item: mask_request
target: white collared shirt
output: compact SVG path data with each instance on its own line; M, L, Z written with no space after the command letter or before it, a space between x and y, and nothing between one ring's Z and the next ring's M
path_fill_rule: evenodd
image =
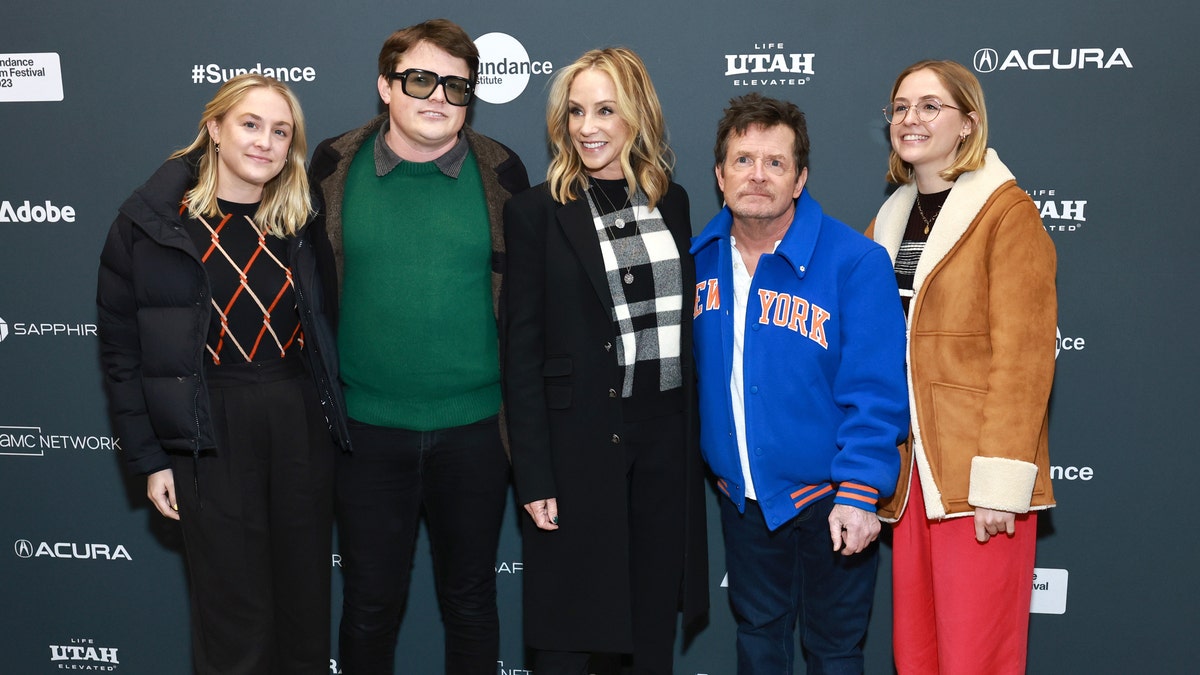
M730 240L732 267L734 305L733 324L732 370L730 384L730 390L735 432L743 478L745 498L756 499L756 495L751 474L749 456L745 428L745 411L743 369L744 338L748 300L752 279L736 246L736 239L731 235ZM780 242L776 241L773 250L777 249Z

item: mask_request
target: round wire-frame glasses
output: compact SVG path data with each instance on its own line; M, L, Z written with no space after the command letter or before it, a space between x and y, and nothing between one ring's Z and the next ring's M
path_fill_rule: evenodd
M910 110L914 110L919 120L926 123L931 122L938 117L943 107L958 110L962 110L957 106L942 103L934 99L923 99L910 106L907 101L895 101L882 109L885 119L892 125L902 124L906 120Z

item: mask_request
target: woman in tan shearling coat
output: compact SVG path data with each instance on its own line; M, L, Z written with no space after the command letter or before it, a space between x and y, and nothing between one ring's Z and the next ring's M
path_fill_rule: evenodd
M962 65L949 61L923 61L909 67L898 76L885 115L890 123L891 151L888 180L901 185L882 207L866 234L887 248L893 260L909 322L908 367L911 416L910 438L902 448L902 473L894 498L880 505L880 518L894 521L894 649L898 673L1024 673L1036 537L1036 511L1053 506L1047 444L1048 400L1053 377L1056 327L1055 252L1034 204L987 143L986 115L980 82Z

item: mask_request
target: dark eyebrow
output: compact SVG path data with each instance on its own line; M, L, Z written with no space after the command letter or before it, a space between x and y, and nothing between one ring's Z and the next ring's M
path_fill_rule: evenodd
M755 153L748 151L743 151L736 148L731 148L731 153L735 156L748 156L760 157L765 160L786 160L791 156L786 153Z

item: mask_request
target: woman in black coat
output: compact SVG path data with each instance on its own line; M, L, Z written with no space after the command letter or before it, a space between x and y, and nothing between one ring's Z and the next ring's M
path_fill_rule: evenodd
M548 102L547 125L553 156L545 183L511 199L506 206L507 296L506 406L518 500L530 515L524 522L524 603L526 643L538 650L535 669L541 675L585 673L591 653L626 653L635 673L671 673L678 611L689 621L707 609L707 573L702 470L697 445L691 336L694 272L688 248L691 229L687 193L668 178L671 161L659 101L641 59L625 48L593 50L557 74Z
M146 476L148 497L162 516L181 522L190 577L194 662L197 673L328 673L329 646L333 438L345 445L346 429L329 322L325 320L314 252L306 227L312 215L304 164L306 147L301 107L289 88L272 78L251 74L230 79L206 106L195 141L175 154L123 204L102 251L97 294L101 359L113 428L131 473Z

